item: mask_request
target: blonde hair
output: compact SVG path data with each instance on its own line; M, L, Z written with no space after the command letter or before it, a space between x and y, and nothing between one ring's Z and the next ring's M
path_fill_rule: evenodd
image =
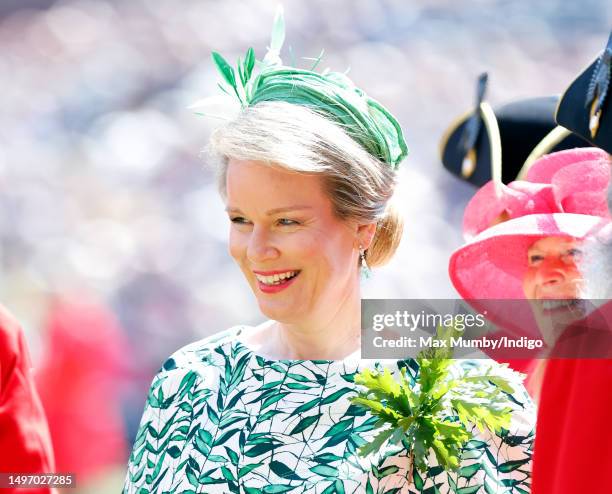
M375 158L345 132L340 126L321 114L305 107L284 102L263 102L244 109L236 118L214 132L211 138L209 149L212 156L216 158L220 193L225 197L225 183L228 163L230 159L257 161L298 173L321 174L336 214L340 219L353 220L363 223L377 222L377 228L372 242L365 255L367 264L371 267L383 265L393 256L399 244L403 228L403 222L399 211L391 202L396 184L396 174L391 166Z

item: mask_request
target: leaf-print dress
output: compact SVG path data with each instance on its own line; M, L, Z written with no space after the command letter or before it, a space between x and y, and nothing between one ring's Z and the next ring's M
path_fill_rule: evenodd
M166 361L152 383L129 463L123 494L160 493L265 493L320 494L343 493L429 493L509 493L524 494L530 491L530 467L535 419L534 409L522 385L516 383L513 399L515 407L511 428L499 436L481 435L469 442L463 453L461 469L456 473L444 472L431 456L426 476L414 471L414 482L408 486L408 451L403 444L383 447L377 454L363 460L355 450L375 435L375 419L349 401L356 388L352 376L365 367L386 367L395 373L406 366L408 378L416 379L418 366L415 360L381 361L350 359L339 361L268 360L256 354L238 340L243 327L238 327L184 347ZM457 361L457 365L479 365L478 361Z

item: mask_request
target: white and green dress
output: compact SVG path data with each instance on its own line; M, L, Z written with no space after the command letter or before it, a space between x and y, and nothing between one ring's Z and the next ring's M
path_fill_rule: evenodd
M349 359L340 361L318 360L270 360L256 354L238 340L243 326L184 347L167 360L153 381L130 459L124 494L159 493L265 493L320 494L343 493L429 493L507 493L524 494L530 492L530 475L535 411L521 384L513 397L515 407L511 428L499 436L481 436L469 442L462 457L462 467L458 473L447 473L430 458L430 468L425 476L415 471L413 483L407 486L408 451L402 444L384 447L376 454L363 460L355 451L375 435L375 420L363 409L350 403L350 397L355 395L354 374L366 367L386 367L396 373L404 366L409 377L416 381L419 365L412 359L397 361L380 361ZM457 365L479 365L478 361L457 361Z

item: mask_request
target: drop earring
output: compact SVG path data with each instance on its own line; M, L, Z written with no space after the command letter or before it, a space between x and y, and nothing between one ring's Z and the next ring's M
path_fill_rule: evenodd
M371 271L366 261L365 250L360 245L359 251L361 270L362 276L365 278L369 278L371 275Z

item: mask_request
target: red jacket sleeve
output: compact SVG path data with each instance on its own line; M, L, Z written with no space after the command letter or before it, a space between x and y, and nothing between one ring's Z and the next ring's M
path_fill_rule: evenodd
M28 349L22 329L16 321L4 308L0 307L0 472L29 473L54 473L54 464L52 446L47 423L44 412L34 385ZM22 490L32 494L51 493L51 488ZM12 492L3 488L2 492Z

